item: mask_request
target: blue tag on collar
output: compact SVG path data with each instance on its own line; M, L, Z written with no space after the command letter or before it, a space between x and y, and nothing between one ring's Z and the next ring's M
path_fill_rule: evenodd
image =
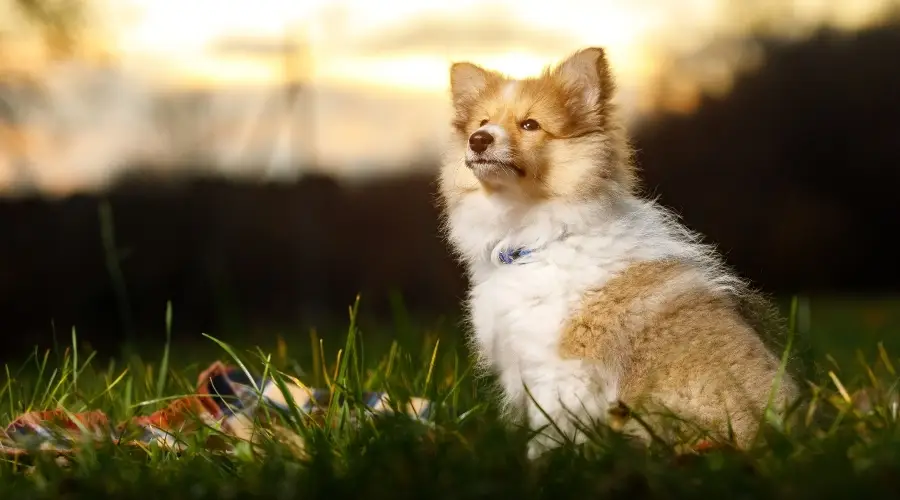
M509 248L500 251L499 256L499 260L504 264L511 264L519 259L528 255L532 253L532 251L528 249L523 248L511 249L513 248Z

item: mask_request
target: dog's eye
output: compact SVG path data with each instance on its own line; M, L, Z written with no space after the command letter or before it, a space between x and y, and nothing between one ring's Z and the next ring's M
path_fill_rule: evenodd
M531 119L527 119L520 123L521 128L527 131L535 131L540 129L539 123L535 120Z
M480 122L479 126L482 127L488 123L490 121L486 119L485 119Z

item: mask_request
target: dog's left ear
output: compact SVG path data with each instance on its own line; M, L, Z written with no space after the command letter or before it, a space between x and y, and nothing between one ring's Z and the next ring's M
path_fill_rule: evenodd
M615 86L604 49L597 47L589 47L581 50L572 55L559 64L552 75L571 91L578 93L583 100L583 104L592 107L601 106L611 99L615 91Z
M485 69L477 65L467 62L457 62L451 65L450 72L450 86L454 104L458 106L475 99L487 87L491 80L499 76L495 73Z

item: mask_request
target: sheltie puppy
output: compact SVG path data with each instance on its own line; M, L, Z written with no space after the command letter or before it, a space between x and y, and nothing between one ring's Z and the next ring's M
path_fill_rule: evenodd
M775 415L798 396L798 386L739 308L748 286L724 266L716 252L661 205L639 195L630 147L613 101L615 84L602 48L585 48L533 78L515 79L467 62L453 63L449 71L454 115L451 138L440 173L439 194L444 232L453 251L465 266L470 282L467 304L473 344L481 367L497 375L507 416L524 420L534 430L544 429L528 444L531 458L562 441L584 442L585 427L600 422L611 423L624 407L633 415L646 412L643 420L629 419L622 429L644 440L663 432L660 418L651 415L675 414L739 445L750 444L767 409Z

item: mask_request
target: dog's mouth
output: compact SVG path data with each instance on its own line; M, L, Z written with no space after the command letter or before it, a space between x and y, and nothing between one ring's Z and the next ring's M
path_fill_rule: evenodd
M525 171L511 162L501 161L479 160L467 160L466 164L470 169L474 169L477 167L481 167L506 169L515 172L517 176L524 177L525 175Z

